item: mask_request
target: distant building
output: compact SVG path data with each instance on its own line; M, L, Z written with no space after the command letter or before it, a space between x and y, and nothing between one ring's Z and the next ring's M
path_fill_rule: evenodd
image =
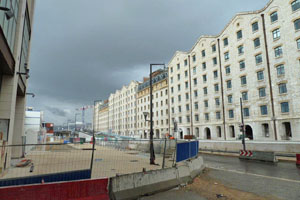
M24 135L24 123L26 99L28 77L28 73L30 68L29 59L30 51L31 33L33 21L33 16L35 4L35 0L13 0L15 1L7 0L0 0L0 7L11 9L8 11L0 10L0 131L4 135L3 139L9 144L22 144L22 140ZM7 151L5 157L8 157L6 165L10 165L10 158L15 157L17 158L22 156L22 147L20 146ZM11 11L14 15L10 15Z
M153 92L152 90L153 98L153 124L154 138L164 138L165 135L169 133L169 121L168 98L168 73L166 69L162 70L158 70L152 73L152 84ZM139 84L137 92L137 126L140 138L150 138L150 123L145 121L144 112L148 113L147 120L150 120L150 81L148 77L144 79L143 83Z
M105 100L105 101L97 103L95 107L95 122L94 120L95 127L94 127L96 132L103 132L108 133L109 131L109 113L108 100Z
M24 134L24 143L27 144L33 144L44 143L45 141L45 131L43 131L42 123L43 121L43 113L44 112L35 110L32 108L27 108L25 114ZM25 150L25 154L26 153L35 146L33 145L31 146L26 146Z

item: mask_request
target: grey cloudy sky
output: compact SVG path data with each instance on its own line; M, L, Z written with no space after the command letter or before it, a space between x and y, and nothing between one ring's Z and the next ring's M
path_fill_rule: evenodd
M92 105L95 99L107 99L110 93L133 80L141 80L143 76L147 76L149 68L149 63L160 62L168 63L176 50L187 51L191 48L200 36L210 34L217 35L237 12L256 10L263 8L269 0L105 0L36 0L35 21L34 19L30 62L31 74L28 91L36 94L36 98L28 98L28 106L32 106L39 110L43 110L45 121L63 124L69 119L74 119L75 108L84 105ZM91 110L86 118L91 121Z

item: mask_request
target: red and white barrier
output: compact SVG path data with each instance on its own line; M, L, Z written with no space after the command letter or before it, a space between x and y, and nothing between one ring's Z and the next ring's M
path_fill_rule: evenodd
M246 150L240 150L240 156L251 157L253 156L253 152L249 150L248 151Z
M300 166L300 154L296 154L296 165L299 166Z
M99 200L97 199L109 200L108 185L108 178L98 179L75 181L54 183L39 184L22 186L17 186L0 188L0 200L17 200L15 199L22 200L53 200L51 199L60 200Z

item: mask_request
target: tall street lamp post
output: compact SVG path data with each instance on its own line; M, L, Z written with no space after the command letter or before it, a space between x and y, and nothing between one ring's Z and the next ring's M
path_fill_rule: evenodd
M94 129L95 125L95 112L96 104L97 102L101 102L103 100L94 100L94 107L93 122L93 130L92 143L93 141L92 152L91 162L90 169L92 174L93 162L94 158L95 142L96 142L95 137L95 127Z
M155 156L153 142L153 102L152 85L152 66L164 66L165 68L165 64L150 64L150 165L155 165Z
M242 140L243 148L244 152L246 150L245 137L245 128L243 114L243 109L242 98L240 98L240 102L241 116L241 120L242 124L240 125L240 129L242 132L242 138L243 136Z

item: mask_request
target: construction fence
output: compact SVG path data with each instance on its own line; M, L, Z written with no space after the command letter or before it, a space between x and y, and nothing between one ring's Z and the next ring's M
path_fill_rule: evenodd
M150 158L149 153L150 145L149 140L110 140L96 139L94 150L93 148L93 144L80 142L78 143L58 143L36 144L12 145L0 146L0 149L5 149L6 152L13 151L14 148L24 148L31 149L22 158L12 159L6 169L1 171L0 178L0 182L3 180L33 177L44 175L61 175L72 172L89 172L91 178L112 177L118 175L151 170L160 169L164 167L173 167L176 163L176 149L177 143L181 143L182 141L163 139L155 139L154 141L155 161L156 165L150 165ZM73 173L71 176L77 176L73 179L83 177ZM82 176L87 178L88 176Z

